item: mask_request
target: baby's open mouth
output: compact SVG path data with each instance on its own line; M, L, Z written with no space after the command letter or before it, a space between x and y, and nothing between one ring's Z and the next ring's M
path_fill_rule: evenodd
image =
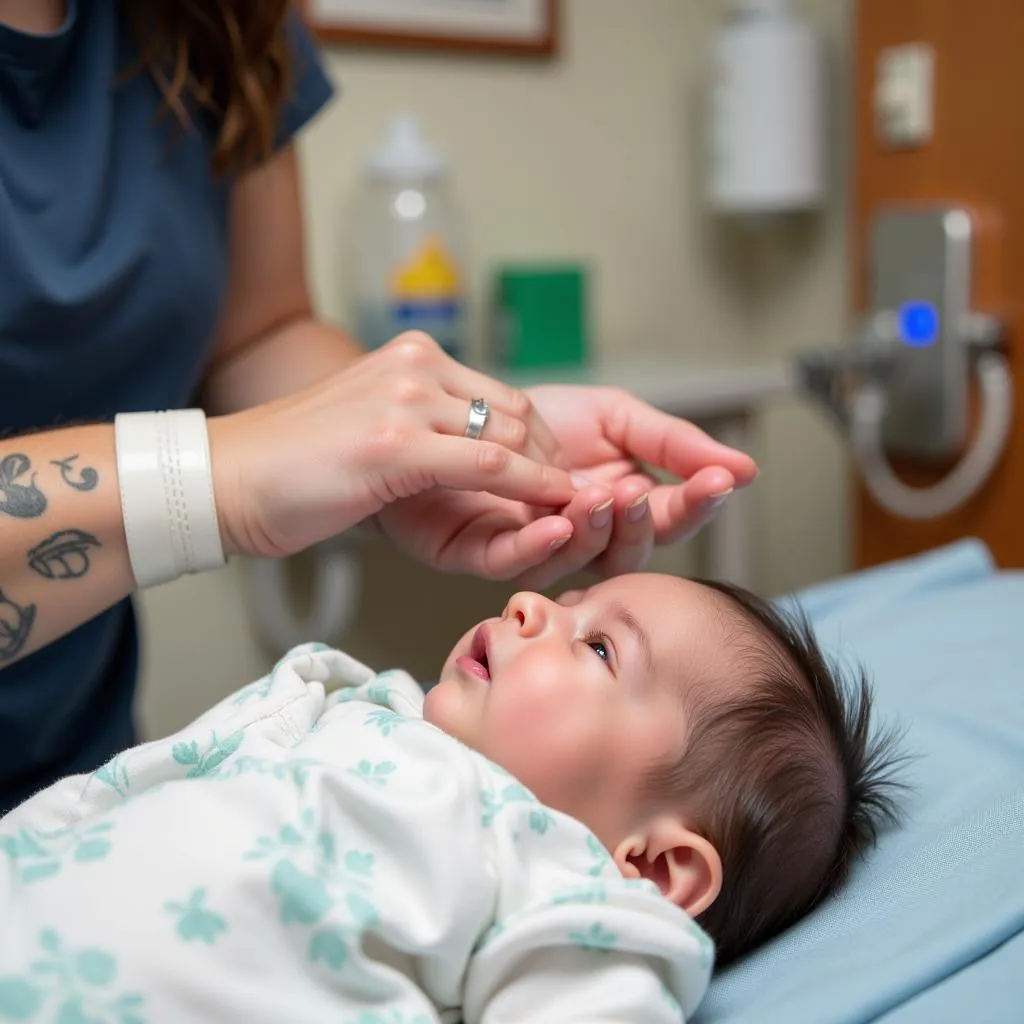
M465 660L468 662L467 669L485 681L490 681L489 647L486 627L480 627L474 635L469 654Z

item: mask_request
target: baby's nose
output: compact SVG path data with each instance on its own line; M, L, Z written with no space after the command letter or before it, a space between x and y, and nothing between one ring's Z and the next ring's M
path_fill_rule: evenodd
M507 605L503 617L507 619L514 619L517 623L521 635L526 636L535 635L543 630L550 617L554 604L547 598L540 594L532 592L518 592L512 596Z

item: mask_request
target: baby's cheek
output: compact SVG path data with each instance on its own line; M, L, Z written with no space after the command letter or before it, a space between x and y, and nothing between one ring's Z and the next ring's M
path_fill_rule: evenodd
M572 710L572 703L567 692L556 684L540 677L518 685L514 690L507 688L499 692L497 688L491 693L488 708L502 724L506 730L518 736L549 733L552 729L558 730L565 727Z
M561 777L572 773L581 753L580 744L590 746L585 735L581 735L580 723L573 707L558 693L536 692L531 698L490 703L487 725L490 741L508 758L518 762L515 772L526 764L535 773L554 773ZM516 696L526 698L525 692Z

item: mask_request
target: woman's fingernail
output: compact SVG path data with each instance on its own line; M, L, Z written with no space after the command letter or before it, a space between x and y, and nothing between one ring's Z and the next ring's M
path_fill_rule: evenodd
M571 483L579 490L581 490L590 485L591 481L585 476L578 474L571 474Z
M647 513L649 505L648 500L649 496L645 493L628 505L626 509L626 516L627 520L634 523L642 520Z
M571 535L558 538L551 542L550 547L550 551L556 551L564 547L568 543L571 538Z
M605 528L610 524L613 514L612 507L614 503L614 499L611 499L601 504L594 506L590 511L590 522L592 527L599 530Z
M723 504L729 495L733 493L734 488L730 488L725 491L709 495L707 502L707 506L712 509L716 509Z

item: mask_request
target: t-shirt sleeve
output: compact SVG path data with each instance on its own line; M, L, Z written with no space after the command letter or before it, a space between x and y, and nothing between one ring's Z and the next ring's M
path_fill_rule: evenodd
M276 148L282 148L310 121L314 118L335 94L335 86L326 71L321 53L315 40L297 12L293 11L288 16L285 29L292 61L290 95L279 117L276 140Z

